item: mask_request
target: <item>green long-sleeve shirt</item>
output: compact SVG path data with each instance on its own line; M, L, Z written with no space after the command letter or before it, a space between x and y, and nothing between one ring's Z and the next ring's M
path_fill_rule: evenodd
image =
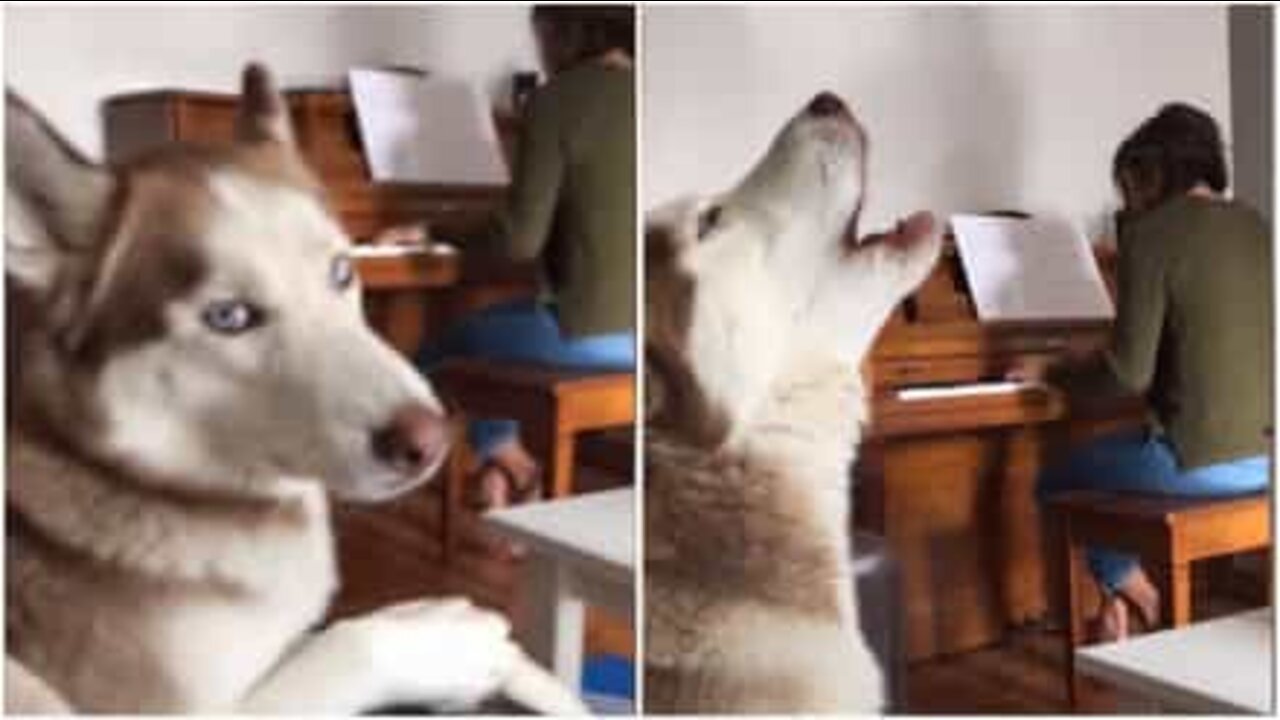
M1120 231L1116 321L1110 347L1096 363L1057 378L1070 388L1106 386L1145 395L1157 423L1170 440L1183 468L1195 468L1267 452L1267 433L1272 424L1272 249L1269 229L1257 213L1241 203L1188 196L1173 199L1127 223Z
M484 251L515 260L541 260L550 294L557 306L564 335L573 337L634 330L635 309L635 221L636 127L633 71L587 62L559 74L535 93L525 113L507 205L498 227L486 241Z

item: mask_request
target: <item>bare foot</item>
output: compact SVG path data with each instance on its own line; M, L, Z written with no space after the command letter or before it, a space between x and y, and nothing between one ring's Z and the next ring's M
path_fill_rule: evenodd
M1129 626L1128 607L1122 598L1115 594L1104 596L1098 613L1092 621L1090 633L1094 642L1107 643L1126 639L1129 634Z
M1155 630L1160 624L1160 596L1158 590L1143 570L1138 566L1117 589L1119 596L1136 610L1144 630Z
M480 470L475 482L478 487L478 497L477 504L480 508L485 510L505 507L510 504L509 495L509 482L506 475L506 471L490 462Z
M477 469L473 482L477 492L477 505L483 510L502 508L530 497L538 488L539 465L523 446L517 438L498 445Z
M489 511L536 498L540 489L539 483L540 467L517 438L498 445L483 462L473 479L474 486L478 492L477 509L481 511ZM504 540L488 544L494 552L509 559L520 559L526 554L526 549L522 544Z

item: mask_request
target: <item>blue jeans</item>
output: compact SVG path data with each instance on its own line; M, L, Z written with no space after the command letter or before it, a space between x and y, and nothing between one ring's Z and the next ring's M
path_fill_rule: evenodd
M635 347L633 334L629 332L570 338L564 337L553 309L538 301L523 300L494 305L462 318L451 326L436 343L423 348L418 357L418 367L428 374L434 366L447 359L462 357L600 371L616 370L631 371L635 366ZM487 458L495 448L518 435L518 423L509 419L485 418L472 421L468 428L469 443L481 458Z
M1119 493L1195 497L1226 497L1256 493L1266 489L1269 481L1269 460L1261 455L1183 471L1168 441L1150 432L1138 431L1105 437L1073 450L1067 457L1046 469L1039 479L1036 496L1041 503L1057 494L1077 490L1095 490ZM1085 551L1090 572L1106 591L1115 592L1139 565L1135 556L1103 548L1090 547Z

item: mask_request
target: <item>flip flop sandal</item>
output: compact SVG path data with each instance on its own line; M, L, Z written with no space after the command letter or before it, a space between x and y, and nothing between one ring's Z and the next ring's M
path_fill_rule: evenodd
M469 486L473 489L469 504L479 514L493 509L497 506L490 501L481 479L494 469L503 482L507 501L506 506L521 504L537 498L540 494L540 484L537 480L539 472L535 472L523 487L511 469L502 463L491 458L485 461L470 477ZM511 540L501 540L490 546L493 551L509 560L520 560L527 554L527 548L521 543Z
M537 479L540 472L536 470L530 478L522 482L508 466L492 458L485 460L475 472L470 475L468 485L472 490L469 503L474 511L483 512L492 509L495 505L490 500L482 479L494 470L501 477L505 485L507 505L515 505L539 499L541 488Z
M540 479L543 472L540 465L534 465L534 468L522 484L513 473L507 473L508 483L508 489L511 493L512 505L539 500L543 497L543 484Z

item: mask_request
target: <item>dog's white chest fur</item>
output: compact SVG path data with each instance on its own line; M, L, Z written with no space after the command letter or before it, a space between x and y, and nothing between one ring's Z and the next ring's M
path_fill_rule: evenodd
M647 640L647 659L652 695L662 706L714 712L831 711L878 712L882 707L881 674L860 633L848 548L849 494L848 471L856 441L861 389L857 376L839 362L821 363L801 354L759 408L758 416L712 456L660 439L650 444L649 577L650 630ZM737 588L731 595L707 591L705 584Z
M116 485L89 469L20 439L10 438L9 496L19 518L8 544L11 651L62 691L74 706L100 711L231 710L269 666L309 627L319 621L336 584L326 500L318 483L290 483L276 506L214 508L151 496L148 491ZM58 572L52 568L79 568L78 572Z
M226 711L232 709L260 677L262 667L269 667L282 656L292 642L321 620L332 584L332 572L320 558L299 558L300 562L285 571L294 578L284 578L281 585L267 594L251 596L237 602L216 599L173 605L149 620L154 644L148 649L162 655L158 658L178 700L176 705L189 711L195 708ZM128 705L138 707L136 697Z
M273 551L279 557L273 582L246 589L243 595L216 596L171 606L154 618L156 646L164 654L163 665L183 697L180 706L186 708L232 709L260 677L263 668L272 666L298 638L321 621L337 583L326 504L319 486L299 489L299 499L307 505L305 528ZM199 672L184 673L182 668L204 665Z

